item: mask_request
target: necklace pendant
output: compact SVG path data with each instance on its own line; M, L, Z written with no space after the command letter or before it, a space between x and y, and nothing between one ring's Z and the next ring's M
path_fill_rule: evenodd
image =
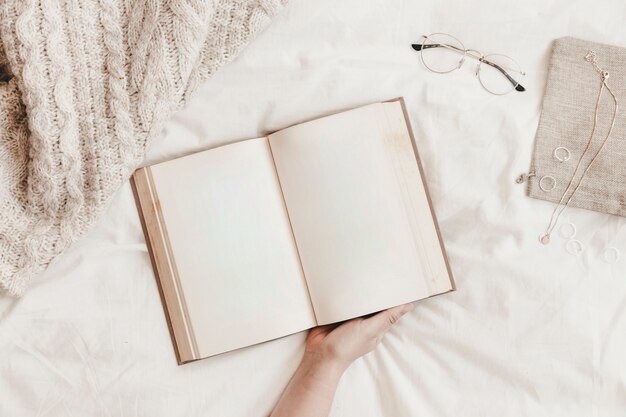
M544 233L538 237L541 244L546 245L550 243L550 237L549 233Z

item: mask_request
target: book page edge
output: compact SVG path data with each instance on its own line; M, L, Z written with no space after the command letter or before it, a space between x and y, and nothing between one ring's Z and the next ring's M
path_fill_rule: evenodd
M131 178L131 184L143 232L157 284L168 327L173 344L178 365L200 359L197 344L193 335L184 303L179 300L171 290L178 285L173 272L174 265L168 265L169 257L166 253L169 242L163 225L158 228L160 204L157 197L155 197L156 189L151 192L150 167L144 167L135 171Z
M410 121L408 111L403 96L384 101L383 103L390 102L400 102L407 128L411 141L414 153L420 174L421 180L423 184L425 192L432 218L436 231L450 282L451 287L450 291L456 291L456 285L443 239L441 233L439 225L433 205L426 179L425 174ZM432 295L439 295L440 293Z

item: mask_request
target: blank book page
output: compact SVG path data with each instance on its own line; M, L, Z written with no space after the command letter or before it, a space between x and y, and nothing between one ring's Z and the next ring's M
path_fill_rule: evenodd
M267 139L260 138L225 146L153 166L152 171L188 310L201 358L308 329L316 323L274 167Z
M318 324L336 322L448 291L452 287L400 103L392 102L375 104L297 125L270 135L270 144L316 315Z

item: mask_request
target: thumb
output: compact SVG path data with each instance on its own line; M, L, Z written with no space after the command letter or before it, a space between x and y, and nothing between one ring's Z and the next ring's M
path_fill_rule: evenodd
M363 321L363 325L367 330L376 335L384 333L390 329L392 325L396 323L402 316L414 309L414 303L409 303L385 310Z

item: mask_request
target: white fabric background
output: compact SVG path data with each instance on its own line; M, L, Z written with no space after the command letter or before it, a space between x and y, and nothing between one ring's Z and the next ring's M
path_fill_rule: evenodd
M626 258L611 266L600 260L605 246L617 246L626 256L625 219L571 208L564 218L575 223L586 251L578 258L568 254L558 236L548 248L539 245L536 238L547 222L552 205L525 197L523 188L512 181L528 167L539 114L551 40L566 35L626 46L624 1L419 1L294 0L270 27L241 56L204 85L185 110L176 115L149 151L149 163L272 131L319 115L401 95L405 97L459 290L455 293L425 301L393 329L376 352L355 363L343 377L332 412L333 417L404 416L623 416L626 411ZM301 358L304 333L181 367L177 367L129 184L124 186L94 229L64 257L58 260L21 300L0 299L0 416L267 416ZM427 73L409 45L420 35L438 31L453 33L470 48L512 55L528 73L524 84L529 91L498 98L483 91L475 77L473 61L448 77Z

